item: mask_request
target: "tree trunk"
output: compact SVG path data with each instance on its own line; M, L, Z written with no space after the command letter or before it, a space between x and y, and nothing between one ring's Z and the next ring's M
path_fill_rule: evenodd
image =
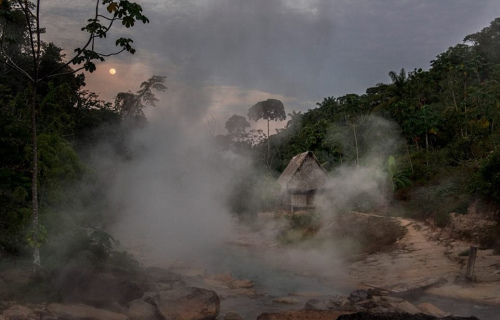
M359 155L358 144L356 132L356 127L354 123L352 124L354 137L355 142L356 154L356 167L359 167Z
M33 238L32 240L34 244L33 261L33 266L34 274L36 277L39 273L41 268L41 263L39 245L40 240L39 237L39 219L38 196L38 155L37 144L36 109L36 105L37 85L36 80L33 85L31 107L32 146L33 151L32 156L32 202L33 234Z
M429 156L428 158L429 151L429 147L428 132L426 132L425 135L426 151L426 162L428 168L429 165Z
M411 157L409 150L408 142L407 141L405 137L405 142L407 154L409 160L412 173L414 173L414 170Z
M267 158L266 162L269 169L270 171L270 161L269 163L270 157L270 138L269 134L270 128L270 123L269 125L270 120L268 118L267 123L267 155L266 159Z

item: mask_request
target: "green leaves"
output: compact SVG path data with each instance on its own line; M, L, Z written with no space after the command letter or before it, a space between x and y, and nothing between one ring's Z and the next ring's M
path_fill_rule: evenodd
M97 13L95 17L87 20L88 24L80 30L85 31L90 35L89 41L84 47L75 49L76 55L71 62L76 65L84 63L83 68L90 73L96 70L96 66L93 60L105 61L105 57L118 54L124 51L134 54L136 49L132 47L133 40L129 38L121 37L115 41L115 45L120 48L120 51L107 54L99 53L95 48L95 40L98 39L106 38L115 20L121 20L122 25L128 28L133 27L137 21L144 23L149 23L149 19L142 14L142 8L139 4L125 0L116 1L108 0L102 0L101 4L105 6L107 12L112 15L109 17ZM92 44L91 49L87 48Z

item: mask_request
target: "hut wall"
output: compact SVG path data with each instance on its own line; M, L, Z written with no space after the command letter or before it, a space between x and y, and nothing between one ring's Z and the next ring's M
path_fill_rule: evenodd
M291 206L294 207L306 207L307 205L307 194L292 194L291 197Z
M306 204L309 206L314 206L315 204L315 193L314 191L310 191L307 195Z

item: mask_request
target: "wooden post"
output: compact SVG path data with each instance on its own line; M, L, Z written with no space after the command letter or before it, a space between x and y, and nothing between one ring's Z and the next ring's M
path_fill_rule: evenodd
M476 246L470 246L468 263L467 264L467 268L465 278L471 281L474 281L474 270L478 247Z

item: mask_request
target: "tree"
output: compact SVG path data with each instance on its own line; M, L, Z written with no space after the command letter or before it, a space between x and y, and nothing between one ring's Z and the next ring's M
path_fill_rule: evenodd
M285 127L288 128L296 126L300 123L301 120L303 115L301 111L297 112L294 110L293 109L292 113L288 113L288 115L290 118Z
M250 125L246 119L245 117L237 115L233 115L226 121L225 126L225 127L229 134L233 135L240 136L246 133L246 128L250 127Z
M110 0L96 0L95 14L81 30L88 33L87 42L80 48L76 48L72 57L66 63L58 63L50 70L42 70L42 58L48 46L41 40L45 29L41 27L41 1L15 0L9 1L5 0L0 2L0 63L24 78L30 87L29 108L31 116L31 142L32 162L31 193L33 232L30 236L30 242L34 248L33 257L34 272L37 276L41 270L40 249L42 241L39 219L38 179L39 169L38 165L39 153L37 139L37 118L41 112L38 108L38 100L39 90L42 84L53 77L73 74L83 69L92 73L96 68L94 60L103 61L107 57L127 51L133 54L135 50L132 46L132 39L122 37L115 40L119 51L108 53L101 53L97 51L97 40L105 38L115 21L119 21L127 28L134 26L136 21L149 22L146 16L142 15L142 7L136 3L125 0L116 1ZM101 9L103 5L109 14L103 14ZM76 70L70 69L71 64L79 66Z
M267 158L269 161L270 153L269 126L269 121L281 121L286 119L286 115L283 104L280 100L274 99L267 99L269 100L259 102L250 108L248 112L248 117L250 120L257 121L261 119L267 120L267 135L268 147Z
M155 107L158 100L155 96L152 90L163 92L167 89L164 84L166 77L162 76L157 76L155 75L140 85L140 90L135 94L128 92L124 92L118 93L115 99L115 109L120 115L127 125L139 125L145 122L146 120L143 110L146 106L151 106Z

